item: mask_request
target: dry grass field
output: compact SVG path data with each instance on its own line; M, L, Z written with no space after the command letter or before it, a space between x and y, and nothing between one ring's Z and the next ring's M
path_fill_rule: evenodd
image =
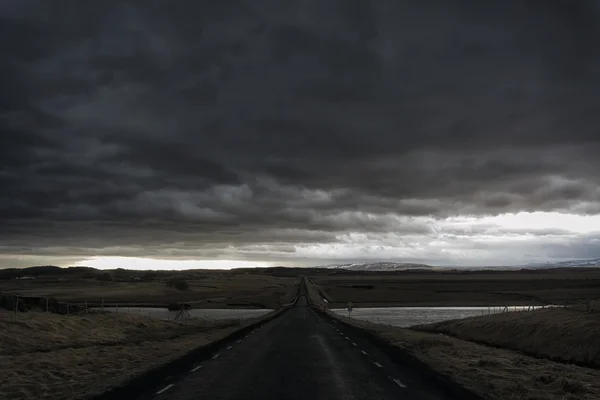
M600 313L569 310L557 308L539 310L531 312L515 312L455 320L420 326L412 328L421 331L446 334L462 339L498 347L516 350L536 357L593 367L600 368Z
M183 355L193 349L225 336L240 327L232 321L208 321L189 319L179 322L145 318L133 315L101 313L65 316L33 312L15 314L0 310L0 399L6 400L37 399L67 400L85 398L91 394L98 393L147 369Z
M279 305L290 302L295 296L298 288L292 284L298 279L291 277L272 276L267 274L255 274L233 273L229 271L191 271L154 273L150 272L122 271L118 270L79 274L67 274L55 276L42 275L32 279L10 279L0 280L0 291L16 292L24 296L34 296L54 298L60 301L75 303L87 303L98 305L104 300L105 304L152 306L165 306L173 302L181 302L190 303L193 308L275 308ZM189 286L186 290L181 290L165 285L171 279L185 280ZM97 276L110 274L111 280L99 280Z
M400 306L494 306L517 305L568 304L583 303L590 299L600 299L600 268L588 269L561 269L518 271L470 271L466 272L440 271L412 271L389 273L313 275L311 279L332 307L343 307L349 300L357 307Z

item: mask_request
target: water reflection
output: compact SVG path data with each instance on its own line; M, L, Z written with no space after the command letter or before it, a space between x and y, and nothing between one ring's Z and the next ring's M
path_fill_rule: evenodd
M408 307L364 308L354 308L350 316L357 319L378 323L403 327L439 322L447 320L464 318L508 311L510 312L527 310L529 306L491 307ZM348 316L347 310L343 309L332 309L331 311L341 315Z

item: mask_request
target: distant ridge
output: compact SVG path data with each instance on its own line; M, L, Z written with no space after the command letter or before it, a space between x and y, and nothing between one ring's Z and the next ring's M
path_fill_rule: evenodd
M525 268L552 268L585 267L600 267L600 258L593 258L595 259L590 259L570 260L558 262L553 262L537 263L529 264L522 266Z
M408 263L386 262L373 262L369 263L358 263L336 264L321 266L318 268L341 269L356 271L388 271L412 269L433 269L434 267L429 265L416 263Z

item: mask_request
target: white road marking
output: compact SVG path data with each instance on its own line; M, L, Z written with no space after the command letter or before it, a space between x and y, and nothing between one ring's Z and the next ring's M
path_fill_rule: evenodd
M345 335L341 332L338 333L342 336L343 336Z
M200 365L196 367L191 370L190 372L195 372L201 368L202 368L202 365Z
M211 358L214 359L218 358L220 354L216 353L218 354L216 354Z
M352 345L356 347L357 345L355 342L351 343L354 344Z
M407 388L407 386L405 385L399 380L395 378L392 378L393 381L399 386L403 388Z
M232 346L228 346L227 349L227 350L231 350L232 348Z
M368 356L368 353L366 351L362 350L361 349L361 353L364 355Z
M159 391L155 393L157 394L155 395L159 395L165 392L170 389L174 386L174 384L170 384L168 385Z
M238 344L242 342L241 338L240 340L237 340L236 343L238 343Z
M373 362L378 368L382 368L383 367L380 363L373 361Z
M350 338L346 336L345 335L345 339L350 340Z
M249 336L250 335L246 335L245 338L248 338Z

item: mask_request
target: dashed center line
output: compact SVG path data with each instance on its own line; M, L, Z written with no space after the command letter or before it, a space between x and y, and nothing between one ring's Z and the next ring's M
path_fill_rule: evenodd
M227 349L227 350L231 350L232 348L232 346L228 346Z
M221 355L219 353L215 354L212 358L213 359L215 359L219 357Z
M203 367L201 366L203 365L200 365L190 370L190 372L195 372Z
M366 351L362 350L361 349L361 353L364 355L368 356L368 353Z
M240 340L237 340L236 343L238 343L238 344L242 342L241 338Z
M358 343L353 342L353 344L352 342L353 346L355 346L356 348L357 344Z
M407 386L405 385L399 380L395 378L392 378L393 381L399 386L403 388L407 388Z
M380 363L373 361L373 362L378 368L382 368L383 367Z
M170 384L168 385L159 391L155 394L159 395L165 392L170 389L174 386L174 384Z
M350 338L346 336L345 335L345 339L350 340Z

